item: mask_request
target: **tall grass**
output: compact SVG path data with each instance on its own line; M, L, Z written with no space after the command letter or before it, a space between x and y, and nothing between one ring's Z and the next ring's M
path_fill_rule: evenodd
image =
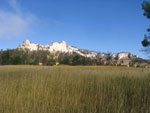
M100 67L94 66L92 67L88 66L84 67L80 66L75 67L67 66L54 67L34 66L1 66L0 69L0 113L150 113L150 70L146 69L136 68L110 67Z

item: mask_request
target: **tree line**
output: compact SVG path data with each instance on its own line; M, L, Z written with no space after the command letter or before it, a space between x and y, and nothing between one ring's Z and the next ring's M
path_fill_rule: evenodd
M69 53L55 52L51 52L43 50L33 51L29 51L28 49L24 50L13 49L9 49L7 50L0 50L0 65L55 65L59 64L70 65L116 65L123 65L126 63L124 62L129 62L130 67L136 63L141 63L146 62L148 61L138 58L131 58L124 60L120 60L117 58L113 58L111 53L105 53L105 57L104 55L103 57L99 54L94 58L85 57L80 55L76 53ZM126 65L128 65L127 63Z
M9 49L4 51L2 49L0 52L0 65L40 65L38 64L47 65L54 65L58 64L75 65L96 65L98 64L96 60L96 59L87 58L82 56L75 53L72 54L68 53L58 53L60 52L51 53L48 51L40 50L36 51L22 50L13 49Z

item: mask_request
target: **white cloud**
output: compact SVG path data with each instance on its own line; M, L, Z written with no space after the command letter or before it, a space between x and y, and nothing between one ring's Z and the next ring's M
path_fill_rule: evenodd
M9 4L13 9L14 10L18 13L22 12L21 11L20 6L17 1L18 0L9 0L8 2Z
M27 14L22 12L17 2L17 0L9 0L9 2L8 2L10 6L11 6L14 11L15 12L11 11L5 11L0 9L0 39L11 39L20 37L24 35L32 32L32 25L34 25L36 18L33 14Z

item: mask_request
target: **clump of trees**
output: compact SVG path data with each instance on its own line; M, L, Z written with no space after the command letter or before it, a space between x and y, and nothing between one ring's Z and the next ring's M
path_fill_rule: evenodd
M41 62L44 65L52 65L53 63L53 66L56 62L55 60L54 62L53 56L50 56L50 53L47 51L29 51L27 50L23 51L14 49L12 50L0 51L0 64L3 65L15 65L24 64L33 65L37 65ZM48 55L51 57L46 56Z
M18 50L16 49L10 50L9 49L4 51L2 49L0 52L0 65L40 65L38 64L47 65L56 65L56 63L70 65L96 65L98 64L96 60L94 59L84 57L75 53L72 54L68 53L61 53L57 52L55 53L51 53L48 51L40 50L36 51L22 50Z
M67 53L61 53L58 58L58 62L61 64L74 65L97 65L96 60L91 58L89 58L79 55L75 53L71 54Z

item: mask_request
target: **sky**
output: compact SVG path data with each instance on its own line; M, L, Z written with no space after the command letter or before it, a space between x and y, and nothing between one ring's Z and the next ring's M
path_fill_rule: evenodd
M62 40L66 41L68 45L72 45L81 49L86 49L99 52L108 52L112 53L125 52L130 52L142 58L149 58L141 51L143 48L141 42L144 38L144 34L146 34L146 30L149 26L149 22L146 17L143 16L143 11L141 6L142 0L0 0L0 49L14 49L18 47L22 43L26 40L29 40L34 43L38 43L44 45L51 44L54 42L61 42Z

